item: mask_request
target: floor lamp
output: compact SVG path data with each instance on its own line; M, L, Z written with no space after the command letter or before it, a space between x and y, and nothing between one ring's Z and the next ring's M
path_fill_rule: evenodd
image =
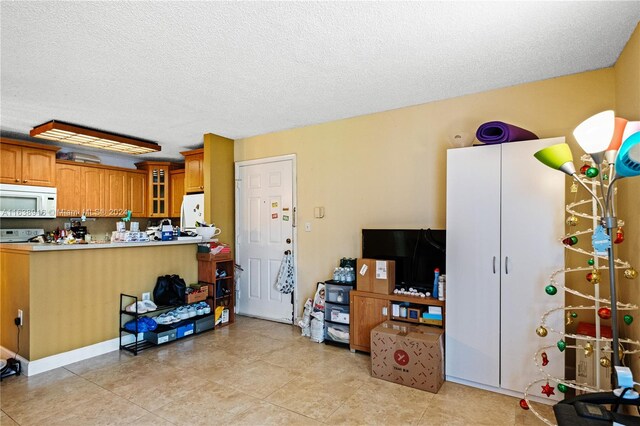
M615 215L613 186L618 179L640 175L640 122L628 122L621 118L616 119L612 110L594 115L583 122L572 132L578 143L594 160L598 173L602 201L577 175L570 148L566 143L550 146L539 151L533 155L545 165L570 175L585 188L598 203L600 215L600 226L595 230L594 247L595 252L607 252L609 268L612 329L612 366L620 366L619 339L617 323L617 305L614 251L610 236L616 232L617 222ZM605 194L602 170L607 159L610 184ZM615 389L617 383L611 383ZM615 378L613 374L612 382Z

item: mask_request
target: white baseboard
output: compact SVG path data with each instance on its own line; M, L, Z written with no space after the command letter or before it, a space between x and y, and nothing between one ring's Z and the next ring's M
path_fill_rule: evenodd
M30 361L18 356L18 360L21 362L23 375L32 376L77 362L108 353L119 349L120 341L118 337L110 340L65 352L49 356L38 360ZM0 352L5 359L14 356L14 353L0 346ZM123 344L128 344L134 342L134 336L128 334L125 338L123 335Z
M477 388L510 396L517 398L523 398L523 393L512 391L507 389L499 388L478 383L450 376L446 376L446 380L452 382ZM548 405L554 405L565 396L563 395L565 394L555 395L550 398L545 398L530 394L527 395L529 400Z

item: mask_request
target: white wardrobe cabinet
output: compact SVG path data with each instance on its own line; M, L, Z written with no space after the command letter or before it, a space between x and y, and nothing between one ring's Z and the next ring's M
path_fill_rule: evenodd
M555 349L555 343L561 337L552 333L541 339L535 332L543 313L551 308L564 305L564 295L561 290L553 297L546 294L544 289L552 272L564 264L563 246L557 241L564 233L564 207L565 175L541 164L532 155L541 148L563 142L564 137L448 150L447 166L447 263L446 380L520 396L529 382L542 377L533 360L536 350L549 344L554 347L546 350L550 362L545 371L557 377L564 377L564 354ZM563 330L563 312L551 316L553 328Z

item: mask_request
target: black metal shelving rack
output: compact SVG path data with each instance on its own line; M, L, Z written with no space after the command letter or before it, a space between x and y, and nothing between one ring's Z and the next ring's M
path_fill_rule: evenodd
M142 350L158 346L157 344L139 338L138 323L137 319L143 316L149 316L145 313L129 312L124 309L133 303L137 303L139 299L135 296L122 293L120 294L119 327L119 344L120 350L124 350L132 353L136 356ZM134 318L136 325L136 332L124 329L125 317ZM151 313L158 314L176 308L181 305L163 305L158 307ZM158 325L154 332L168 331L176 325L174 323L173 326L165 325ZM123 333L130 335L134 335L134 342L127 344L123 344ZM214 315L213 310L211 313L187 319L193 321ZM193 335L200 334L207 331L213 330L213 328L196 333L194 330ZM184 339L182 338L163 343L164 344Z

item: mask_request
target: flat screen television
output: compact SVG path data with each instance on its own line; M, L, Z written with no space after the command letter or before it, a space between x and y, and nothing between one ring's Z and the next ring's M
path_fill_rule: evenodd
M446 231L441 229L362 229L362 257L366 258L395 261L396 288L403 287L407 288L412 287L432 292L434 280L434 271L437 267L442 275L446 273Z

